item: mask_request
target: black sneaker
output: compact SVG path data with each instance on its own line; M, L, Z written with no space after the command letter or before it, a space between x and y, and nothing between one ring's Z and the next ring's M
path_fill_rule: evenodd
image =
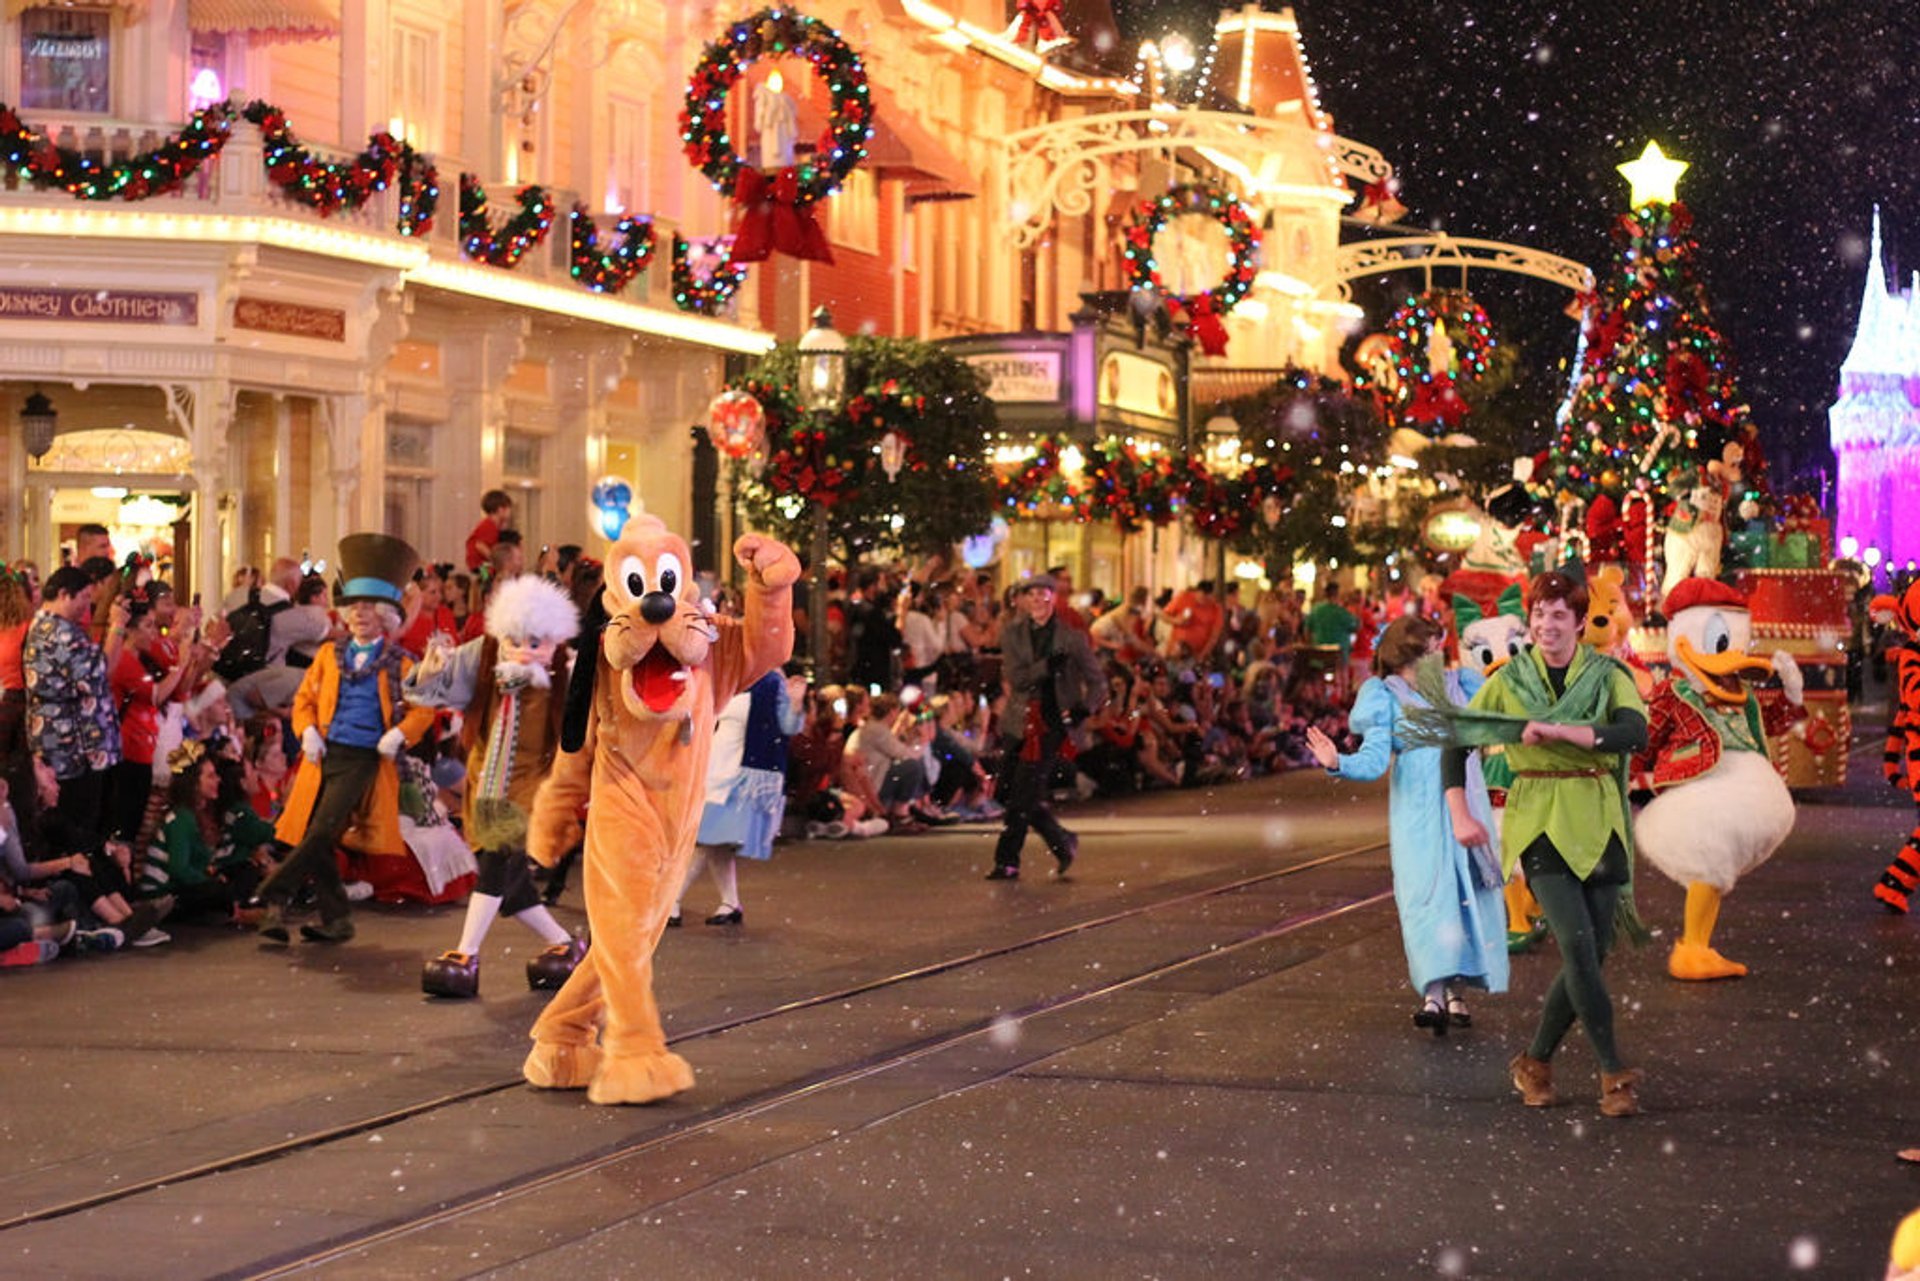
M311 942L334 943L343 943L352 939L355 935L355 927L350 917L342 917L332 922L324 922L317 924L304 924L299 928L302 938Z
M1069 834L1064 844L1060 847L1052 851L1057 863L1055 874L1056 878L1065 879L1077 855L1078 839L1076 835Z
M284 909L277 904L267 903L260 908L256 931L257 935L262 939L269 942L283 944L290 942L290 934L284 918Z
M1014 880L1019 878L1020 870L1018 865L1000 864L996 863L984 879L991 881Z

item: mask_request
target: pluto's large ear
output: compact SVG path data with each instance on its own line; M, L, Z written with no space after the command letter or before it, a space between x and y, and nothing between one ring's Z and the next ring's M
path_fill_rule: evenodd
M581 629L575 644L576 657L567 690L565 714L562 725L561 748L567 752L579 751L584 742L591 711L594 684L601 655L604 628L609 620L601 596L596 592L583 616Z

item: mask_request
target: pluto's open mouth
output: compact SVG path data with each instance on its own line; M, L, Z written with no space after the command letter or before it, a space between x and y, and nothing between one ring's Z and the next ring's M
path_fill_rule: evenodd
M689 670L667 651L664 645L656 641L646 655L632 670L633 687L647 708L657 714L664 714L672 708L686 688L689 677Z

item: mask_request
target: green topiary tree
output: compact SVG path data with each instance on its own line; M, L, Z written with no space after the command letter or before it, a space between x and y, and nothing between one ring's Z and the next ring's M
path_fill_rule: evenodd
M987 440L998 424L994 406L972 366L945 349L921 340L856 336L848 338L848 387L854 390L845 411L827 416L800 413L769 389L797 386L798 354L793 344L782 344L761 360L739 386L759 397L768 409L769 459L756 477L745 464L737 464L740 501L753 523L802 548L813 538L816 504L823 510L830 543L848 565L882 547L910 553L934 553L988 529L998 499L987 456ZM890 428L905 439L905 454L895 478L887 478L880 443Z

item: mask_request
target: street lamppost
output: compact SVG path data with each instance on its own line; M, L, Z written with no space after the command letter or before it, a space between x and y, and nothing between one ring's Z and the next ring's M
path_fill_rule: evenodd
M1244 469L1240 424L1229 414L1221 412L1210 418L1204 425L1205 444L1204 462L1209 472L1217 477L1230 478L1239 476ZM1216 539L1214 550L1216 554L1216 577L1223 600L1228 596L1230 587L1237 592L1237 584L1228 579L1225 541Z
M50 451L56 434L58 415L49 399L37 388L25 401L19 415L24 447L31 458L37 461Z
M801 401L807 412L824 416L838 414L847 401L847 345L844 337L833 328L829 310L823 305L813 311L812 326L797 343ZM828 552L827 509L817 498L813 502L810 552L811 578L809 597L809 646L813 672L816 683L828 678L827 593L826 567Z

